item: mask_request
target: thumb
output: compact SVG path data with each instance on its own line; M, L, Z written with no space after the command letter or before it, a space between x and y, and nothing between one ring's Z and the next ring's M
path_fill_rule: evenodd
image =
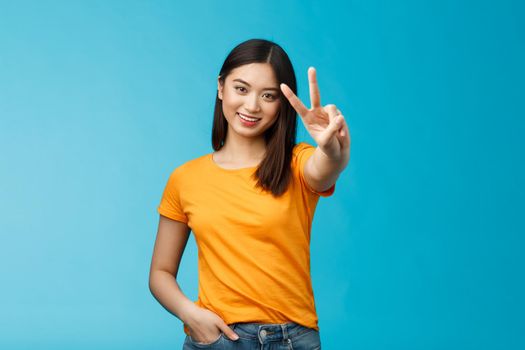
M239 337L226 323L222 323L219 327L224 334L229 338L234 341L239 339Z

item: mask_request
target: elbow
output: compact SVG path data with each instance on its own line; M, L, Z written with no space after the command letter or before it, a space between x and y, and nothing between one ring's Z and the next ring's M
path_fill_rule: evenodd
M156 286L157 273L155 270L151 270L149 276L148 284L148 288L150 292L153 296L155 296Z
M162 285L167 278L170 279L175 279L175 277L173 273L160 269L153 269L150 271L148 285L149 290L154 297L156 293Z

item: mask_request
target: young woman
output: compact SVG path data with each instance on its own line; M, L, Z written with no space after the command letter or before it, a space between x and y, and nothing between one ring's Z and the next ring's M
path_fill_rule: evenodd
M320 196L327 197L334 193L337 178L349 162L350 148L350 133L344 118L335 105L322 106L314 68L308 70L311 106L307 108L296 96L296 79L292 65L285 51L273 41L251 39L236 46L227 57L219 73L212 134L213 152L184 163L171 172L158 209L160 220L151 265L149 284L152 293L159 303L183 322L186 335L183 349L207 348L212 349L321 349L320 336L310 273L310 232L315 209ZM176 280L179 265L190 231L194 232L198 250L199 293L197 301L193 302L184 295ZM318 147L303 142L296 144L297 113Z

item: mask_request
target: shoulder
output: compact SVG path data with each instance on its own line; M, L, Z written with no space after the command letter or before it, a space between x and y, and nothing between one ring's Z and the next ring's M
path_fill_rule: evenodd
M196 174L202 173L203 167L206 167L209 155L210 154L205 154L207 155L200 156L196 158L188 160L182 163L177 166L171 171L170 178L175 178L181 180L184 178L190 178Z
M312 155L316 148L312 145L306 142L300 142L294 146L293 151L293 163L295 164L299 163L304 165L304 162Z
M306 142L299 142L294 146L293 151L294 155L295 155L304 151L305 150L312 148L314 149L316 148L312 145Z

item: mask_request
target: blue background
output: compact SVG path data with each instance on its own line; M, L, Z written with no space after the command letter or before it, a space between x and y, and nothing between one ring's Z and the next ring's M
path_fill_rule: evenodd
M0 349L180 349L184 338L181 322L158 304L148 290L149 265L158 222L157 206L170 172L181 163L211 151L211 126L217 74L228 52L237 44L252 37L277 41L289 54L298 76L299 97L308 104L307 67L317 67L322 104L335 103L344 114L351 130L352 146L350 163L337 182L335 196L319 201L312 233L312 275L323 349L519 349L525 348L524 223L524 118L525 6L519 1L275 1L190 1L180 5L173 1L0 1ZM179 283L190 300L197 299L197 248L192 234L182 261ZM314 143L300 122L299 140Z

